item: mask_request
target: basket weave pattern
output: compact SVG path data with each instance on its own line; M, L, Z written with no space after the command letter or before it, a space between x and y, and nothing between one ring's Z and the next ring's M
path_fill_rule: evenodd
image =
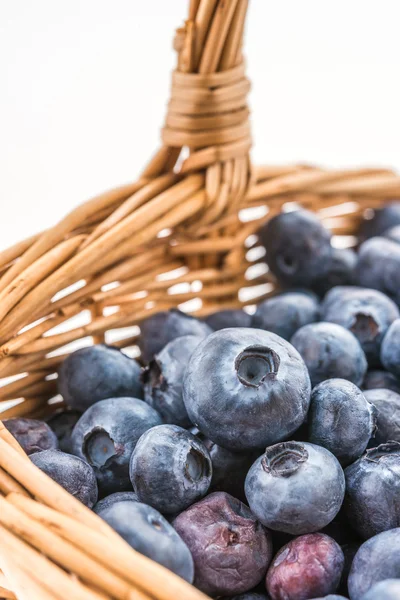
M294 202L317 212L336 235L353 235L364 209L377 207L400 193L400 176L386 169L331 171L304 165L284 167L252 167L249 158L251 143L247 96L250 88L241 51L248 0L192 0L185 26L177 31L174 44L178 54L161 146L137 181L105 193L80 206L54 227L13 246L0 254L0 401L23 399L18 405L6 409L1 417L21 416L44 417L55 408L47 402L56 395L55 371L68 351L66 345L85 337L94 342L103 341L110 331L119 330L114 344L124 349L135 345L137 333L130 328L151 314L193 301L186 306L200 316L224 308L253 304L272 292L276 283L259 256L256 233L261 223ZM132 550L101 520L34 467L0 421L0 597L33 600L71 599L199 600L205 596L169 572ZM72 319L90 313L88 323L76 325Z

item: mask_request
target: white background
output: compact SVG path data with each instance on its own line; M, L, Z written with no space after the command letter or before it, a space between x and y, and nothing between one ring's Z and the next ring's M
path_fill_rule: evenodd
M169 85L169 75L175 60L171 42L175 27L183 23L189 0L0 0L0 249L52 224L80 202L105 189L134 179L158 144L158 129L162 123ZM327 166L383 165L400 169L400 69L399 0L251 0L246 47L250 75L253 81L251 100L255 145L253 156L257 163L312 162Z

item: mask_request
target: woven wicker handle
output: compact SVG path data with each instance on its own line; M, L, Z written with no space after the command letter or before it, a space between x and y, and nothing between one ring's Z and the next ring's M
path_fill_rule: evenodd
M246 193L249 184L250 174L249 152L251 143L247 96L251 86L245 75L242 48L245 20L249 0L231 0L227 2L215 0L192 0L186 25L177 31L174 47L178 52L178 64L172 78L172 89L165 125L162 131L163 147L159 150L142 175L144 177L154 177L175 169L183 148L189 149L189 155L178 168L180 173L206 169L206 186L207 206L200 224L205 225L215 221L226 211L231 213L237 210L238 204Z

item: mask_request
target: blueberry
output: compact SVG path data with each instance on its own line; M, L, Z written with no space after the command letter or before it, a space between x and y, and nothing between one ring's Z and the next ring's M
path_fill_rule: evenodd
M266 581L267 590L273 600L305 600L335 592L340 582L344 563L344 555L339 545L327 535L319 533L315 533L298 537L290 542L280 550L273 560L268 571Z
M400 442L400 395L390 390L384 389L376 389L363 392L369 402L375 406L377 415L376 429L371 442L374 446L391 441L395 441Z
M212 333L212 329L206 323L199 320L178 310L174 309L169 311L160 312L148 318L141 323L141 333L138 342L143 361L147 363L167 345L172 340L182 336L193 335L203 338Z
M89 464L83 460L75 456L56 450L46 450L32 455L31 459L34 464L77 499L90 508L96 503L98 495L98 489L95 475L93 470Z
M339 249L333 248L331 259L329 262L327 272L313 283L312 286L314 290L318 295L322 296L331 289L337 286L347 286L354 283L354 274L358 258L356 252L351 249Z
M342 326L333 323L322 322L307 325L298 330L290 341L301 355L308 369L313 387L324 380L335 378L347 379L359 387L362 383L367 369L367 363L365 355L358 341L354 335Z
M195 566L195 585L205 593L214 596L239 594L250 590L260 583L265 574L272 557L272 547L270 535L255 518L247 506L228 494L216 491L183 512L174 520L173 525L191 550Z
M331 238L330 232L324 228L314 213L303 210L281 213L267 222L259 233L260 240L266 251L266 259L271 270L281 284L296 285L307 287L326 273L332 255Z
M129 477L129 460L138 440L143 433L152 427L161 424L161 419L158 413L144 402L135 398L112 398L95 403L86 411L75 426L72 436L72 445L73 453L88 462L94 469L97 479L101 496L105 496L114 492L130 490L131 488Z
M360 226L358 235L361 240L381 235L389 228L400 223L400 202L395 201L387 204L382 208L375 210L372 218L363 220Z
M360 600L366 592L370 590L372 586L381 581L392 578L400 579L400 527L378 534L362 544L354 559L351 569L348 582L349 592L351 600ZM378 600L375 596L373 600Z
M259 453L255 451L233 452L218 445L206 438L203 442L209 452L212 463L212 479L209 492L215 492L220 491L225 492L245 502L244 484L247 473Z
M55 434L45 422L38 420L26 418L10 418L3 421L4 427L14 436L25 452L29 455L46 450L54 449L58 449L58 441Z
M206 317L205 321L210 328L216 331L217 330L234 327L251 327L251 316L243 310L239 309L229 309L216 312Z
M337 303L338 301L346 298L348 294L352 294L354 292L355 286L336 286L330 290L324 297L321 304L321 311L323 315L329 310L332 303ZM356 289L361 289L360 287Z
M383 233L383 237L387 238L397 243L400 243L400 224L399 224L390 228Z
M304 421L309 406L310 394L310 382L306 367L298 353L289 343L272 333L248 328L230 328L213 333L198 346L191 357L184 379L184 401L191 421L210 439L219 445L234 450L261 448L291 435Z
M400 377L400 318L391 324L383 340L381 351L381 359L384 366L387 370L397 377Z
M67 453L71 453L72 451L71 437L73 429L82 414L81 412L67 409L56 413L47 420L47 423L56 435L59 443L59 449Z
M400 305L400 245L397 243L382 237L377 237L364 242L361 246L359 252L359 258L356 270L356 280L360 286L379 290L387 295L398 305Z
M319 321L320 313L318 298L310 294L299 292L287 292L277 295L262 302L257 308L252 320L252 326L259 329L270 331L278 335L287 340L289 340L299 328L307 324Z
M200 440L184 429L174 425L161 425L151 429L142 435L133 452L130 463L130 477L134 490L140 501L150 505L165 514L175 514L183 510L206 494L211 482L212 472L211 460L207 450Z
M353 333L361 344L370 365L380 365L380 353L382 341L391 324L399 317L399 310L394 302L382 293L376 290L354 287L353 291L349 291L341 296L336 296L336 300L329 301L329 292L326 298L328 307L323 314L324 321L335 323L344 327Z
M345 483L343 471L337 459L326 449L309 443L283 442L267 448L264 454L255 461L247 476L245 484L245 492L251 510L263 524L271 529L297 535L314 532L326 526L338 513L344 497Z
M134 492L127 491L123 492L117 492L109 495L97 502L93 508L93 511L101 516L102 511L108 508L114 504L118 502L129 501L134 502L138 502L138 497Z
M138 363L124 354L118 349L110 346L102 345L98 345L78 350L67 357L62 364L59 370L58 384L59 392L69 406L82 412L97 402L112 397L134 397L143 398L143 392L140 380L141 369Z
M399 600L400 596L400 579L388 579L377 583L364 595L362 596L362 600Z
M157 510L140 502L120 501L102 510L101 517L129 544L137 551L167 568L189 582L193 582L194 572L193 559L187 546L175 530Z
M372 370L368 371L365 377L362 388L365 390L385 388L397 392L395 393L400 393L400 381L392 374L386 371L378 370Z
M343 466L353 462L363 454L375 429L376 419L376 408L369 403L359 388L352 383L343 379L330 379L319 384L312 390L310 410L308 415L309 433L309 442L326 448L336 456Z
M189 428L191 424L183 400L183 379L191 354L203 339L196 336L182 336L168 343L163 350L154 357L143 372L144 394L146 402L159 412L165 423L170 423Z
M399 526L400 522L400 442L389 442L369 450L357 461L345 469L346 485L346 495L345 508L350 524L364 540L384 531Z

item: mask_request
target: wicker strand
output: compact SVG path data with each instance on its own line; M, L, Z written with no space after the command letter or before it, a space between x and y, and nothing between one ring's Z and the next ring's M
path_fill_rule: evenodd
M0 556L4 557L8 552L8 556L12 556L12 564L18 568L24 570L29 564L29 573L33 575L36 580L50 593L61 599L69 597L74 598L74 600L109 600L111 596L105 596L83 585L76 579L72 577L41 554L13 534L4 526L0 525L1 547Z
M50 595L30 577L26 570L18 568L7 554L7 551L0 551L0 559L5 573L7 573L7 577L0 571L0 597L6 600L17 600L16 592L18 594L18 600L57 600L54 595Z
M97 562L91 558L84 552L35 521L5 499L0 497L0 523L15 535L24 540L65 569L75 573L85 582L89 585L96 580L96 586L101 592L119 600L127 600L135 589L122 579L114 574L105 565L99 570ZM143 596L143 600L149 600L149 596Z

